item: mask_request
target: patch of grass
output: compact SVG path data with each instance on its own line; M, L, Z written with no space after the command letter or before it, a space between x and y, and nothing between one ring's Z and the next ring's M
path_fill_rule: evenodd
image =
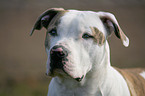
M47 96L48 82L43 82L35 83L37 82L33 83L35 82L30 83L26 82L23 83L21 82L22 83L18 82L20 83L9 84L1 86L0 87L0 96Z

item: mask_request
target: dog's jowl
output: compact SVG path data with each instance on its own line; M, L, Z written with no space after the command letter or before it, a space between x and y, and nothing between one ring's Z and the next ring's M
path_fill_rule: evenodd
M129 47L129 41L128 37L124 34L117 21L114 15L110 13L106 12L81 11L75 10L66 10L62 8L51 8L42 13L36 22L32 30L31 36L35 30L40 30L43 26L47 30L46 33L45 45L47 56L48 56L47 61L47 69L46 74L52 77L52 79L49 85L48 96L145 96L145 69L122 69L116 68L111 66L110 61L110 52L109 45L107 39L114 33L121 41L125 47Z

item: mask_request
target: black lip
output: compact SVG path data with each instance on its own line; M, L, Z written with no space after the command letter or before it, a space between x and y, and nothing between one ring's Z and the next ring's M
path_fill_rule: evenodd
M81 78L76 78L74 79L78 81L78 82L82 81L83 77L84 79L84 74Z
M53 76L53 74L55 69L59 69L64 71L63 72L68 73L66 72L65 72L64 67L64 66L68 61L68 59L67 58L59 59L56 58L55 60L51 60L50 65L50 71Z

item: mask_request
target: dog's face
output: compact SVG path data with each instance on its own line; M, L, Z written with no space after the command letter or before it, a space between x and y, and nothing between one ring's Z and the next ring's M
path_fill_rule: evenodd
M33 29L32 32L36 29L40 30L44 26L47 30L45 43L46 51L48 56L47 65L47 74L51 75L52 76L62 76L60 77L68 76L73 78L77 80L77 81L81 81L89 71L91 71L93 68L101 66L101 62L105 54L106 47L105 47L107 42L106 41L109 35L114 31L118 38L121 38L122 41L125 46L128 46L128 39L124 34L118 24L116 20L112 14L103 12L98 12L98 13L90 11L85 11L69 10L59 9L53 8L55 9L50 9L45 12L40 16Z
M47 64L48 72L50 72L51 76L52 74L56 75L55 74L61 75L65 73L64 72L71 76L71 77L79 79L83 78L86 74L87 73L91 70L94 59L100 60L102 56L100 55L103 53L102 46L105 41L105 35L103 27L100 27L104 25L102 24L100 19L97 17L95 13L89 12L70 11L68 12L67 12L61 17L50 25L49 26L48 35L47 33L46 40L46 48L48 55L48 60ZM92 16L92 18L88 18L91 16ZM48 42L47 40L49 40L49 44ZM99 23L94 23L97 22Z

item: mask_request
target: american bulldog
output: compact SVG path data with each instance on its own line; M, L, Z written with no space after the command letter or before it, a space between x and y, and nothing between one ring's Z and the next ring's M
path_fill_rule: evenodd
M40 30L43 26L47 30L46 35L45 44L46 52L48 56L47 65L47 70L46 74L52 77L52 79L49 85L48 96L145 96L145 69L122 69L116 68L111 66L110 59L110 51L107 39L108 39L113 32L121 41L126 48L129 44L129 38L124 34L117 21L114 15L110 13L106 12L81 11L75 10L66 10L62 8L52 8L47 10L43 13L40 16L37 20L31 32L31 36L35 30Z

